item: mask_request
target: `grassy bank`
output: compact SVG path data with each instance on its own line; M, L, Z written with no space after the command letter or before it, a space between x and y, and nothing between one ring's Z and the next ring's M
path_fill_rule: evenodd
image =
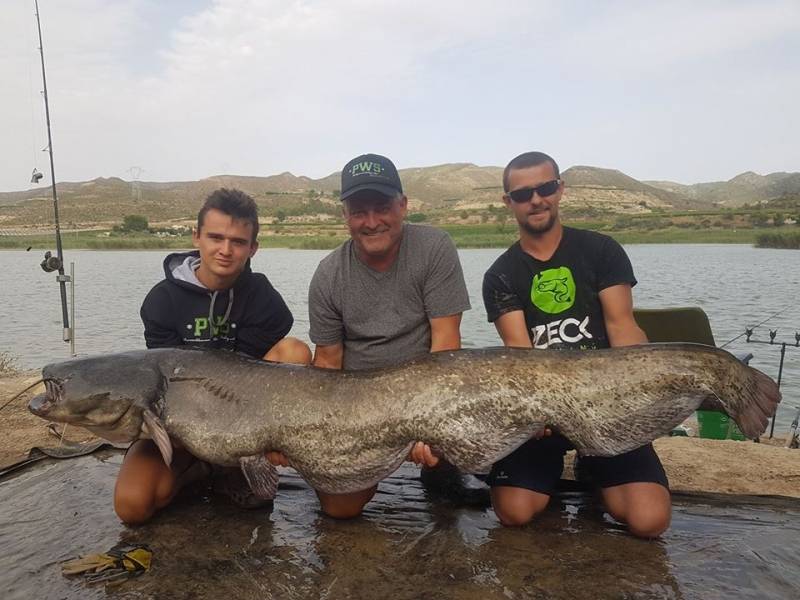
M642 229L634 228L618 230L610 229L608 224L600 222L570 223L575 227L600 231L612 237L623 244L641 244L654 243L658 244L681 243L715 243L754 244L758 235L773 231L773 228L761 229L689 229L674 227L659 229ZM517 239L517 229L509 223L502 229L495 224L472 225L468 226L457 225L441 227L449 233L459 247L464 248L505 247Z
M634 227L619 229L606 222L586 221L573 224L578 227L602 231L624 244L655 243L721 243L754 244L760 247L779 248L800 248L800 233L776 233L774 227L733 229L719 228L693 228L668 227L660 229ZM100 231L62 232L62 242L65 249L116 250L182 249L191 247L191 237L187 235L164 237L143 233L116 236ZM332 249L348 237L344 226L306 224L301 227L297 226L274 227L259 236L260 246L270 248L311 249ZM513 222L500 223L469 224L446 224L439 227L447 231L459 248L505 248L517 239L517 230ZM55 249L54 235L35 235L31 236L0 236L0 249Z
M153 249L184 248L192 246L190 236L162 238L147 234L134 235L122 237L105 237L102 232L93 231L91 232L62 232L62 246L66 249L116 250L121 249ZM33 236L0 236L0 249L48 249L53 250L55 246L55 235L35 235Z
M800 233L762 233L757 236L755 244L757 247L764 248L793 249L800 249Z

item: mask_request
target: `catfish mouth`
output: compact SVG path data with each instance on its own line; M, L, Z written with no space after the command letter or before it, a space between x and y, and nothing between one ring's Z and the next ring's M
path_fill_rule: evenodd
M105 429L115 429L129 414L133 406L127 402L121 410L105 412L94 410L98 407L103 405L103 400L109 396L107 391L89 398L91 408L80 408L78 403L68 401L64 389L64 381L53 378L46 378L41 381L45 384L46 392L33 397L29 402L28 407L31 413L47 420L68 423L89 428L93 427Z
M46 418L48 414L61 400L63 396L63 385L57 380L48 378L41 380L45 385L46 390L45 393L35 395L29 402L28 407L31 412L38 416Z

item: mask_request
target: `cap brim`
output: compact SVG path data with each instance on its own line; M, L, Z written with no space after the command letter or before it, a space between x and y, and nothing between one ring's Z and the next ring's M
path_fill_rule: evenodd
M340 199L343 201L357 193L367 190L378 192L388 197L393 197L398 194L402 194L402 191L388 185L372 182L374 183L364 183L349 189L341 194Z

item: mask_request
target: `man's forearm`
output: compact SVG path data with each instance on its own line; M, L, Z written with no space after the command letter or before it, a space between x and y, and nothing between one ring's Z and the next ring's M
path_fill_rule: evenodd
M461 348L460 326L462 313L458 314L430 319L431 329L431 344L430 351L433 352L449 350L457 350Z
M635 322L622 327L607 327L607 331L610 344L613 347L641 344L647 344L648 340L646 334Z
M335 344L337 345L323 346L316 345L312 365L318 367L332 369L341 369L343 365L343 357L344 349L342 344Z

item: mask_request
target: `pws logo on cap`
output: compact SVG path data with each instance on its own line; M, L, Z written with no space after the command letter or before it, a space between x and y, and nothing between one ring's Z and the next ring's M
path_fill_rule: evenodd
M351 176L355 177L361 175L381 175L386 169L380 162L370 161L363 161L351 165L350 170Z
M364 154L353 159L346 164L341 173L341 199L344 200L358 193L367 191L376 192L382 195L392 197L403 193L402 185L396 167L388 158L375 154Z

